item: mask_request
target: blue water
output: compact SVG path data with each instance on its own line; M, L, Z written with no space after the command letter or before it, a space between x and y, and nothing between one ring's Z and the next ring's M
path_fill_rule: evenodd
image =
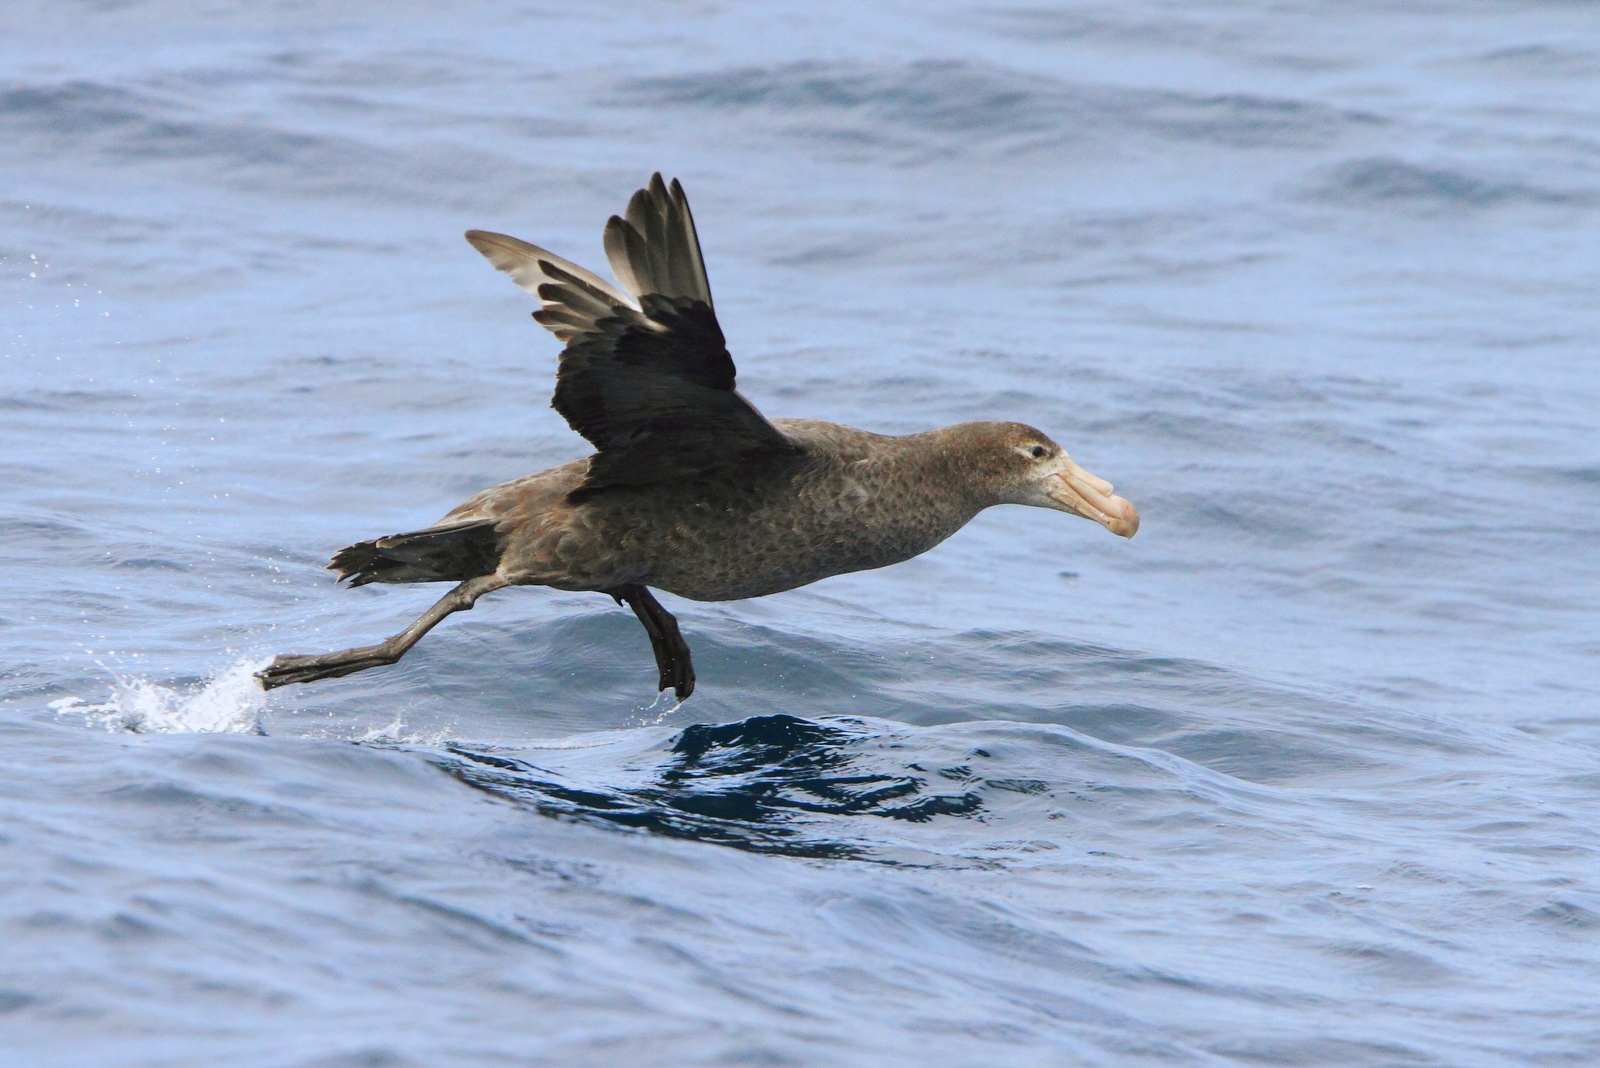
M10 1066L877 1065L1578 1065L1600 1061L1600 256L1600 13L1592 4L1004 5L13 3L0 14L0 450L6 595L0 609L0 1062ZM661 698L643 629L604 596L508 589L447 622L395 667L263 695L249 674L275 653L335 650L393 634L441 592L437 587L337 589L322 564L348 542L425 525L480 488L586 453L548 404L557 344L527 317L533 305L460 239L469 226L513 233L601 269L600 226L656 168L688 188L742 391L764 411L903 433L976 417L1033 422L1140 507L1144 527L1131 543L1062 513L997 508L918 561L753 602L705 605L664 597L694 647L700 687L682 707Z

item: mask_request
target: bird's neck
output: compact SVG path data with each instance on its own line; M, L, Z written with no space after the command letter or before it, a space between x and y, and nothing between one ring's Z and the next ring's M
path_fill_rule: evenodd
M996 478L981 462L984 450L975 447L987 429L987 424L969 423L949 426L900 439L908 446L902 450L909 473L914 470L917 480L933 488L955 508L966 513L969 518L986 508L1002 503L995 493Z
M926 516L935 517L953 533L984 509L1002 502L994 498L992 482L974 462L972 450L968 446L968 433L962 425L897 438L888 461L895 469L893 479Z

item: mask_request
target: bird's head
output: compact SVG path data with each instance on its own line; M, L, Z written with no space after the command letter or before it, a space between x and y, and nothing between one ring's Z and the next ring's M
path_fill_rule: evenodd
M994 488L997 503L1021 504L1063 511L1095 521L1119 536L1130 538L1139 530L1139 513L1129 501L1113 494L1113 485L1081 468L1058 444L1037 429L1018 423L968 424L985 440L982 451L985 480Z

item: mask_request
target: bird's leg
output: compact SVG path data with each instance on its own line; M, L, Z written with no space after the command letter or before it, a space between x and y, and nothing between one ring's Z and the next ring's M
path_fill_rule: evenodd
M321 679L338 677L371 668L395 663L431 629L449 615L459 611L471 609L478 597L509 584L497 575L486 575L467 580L447 594L402 632L377 645L314 656L280 655L266 668L255 674L266 690L294 683L307 683Z
M682 636L675 617L660 605L647 588L640 584L627 584L602 591L612 596L619 604L626 602L643 625L650 639L660 675L658 690L665 690L671 686L680 701L689 697L694 688L695 678L689 647Z

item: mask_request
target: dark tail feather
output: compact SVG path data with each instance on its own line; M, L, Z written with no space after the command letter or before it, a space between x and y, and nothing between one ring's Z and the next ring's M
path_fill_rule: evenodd
M374 582L401 583L460 581L494 573L498 567L501 551L494 520L479 520L394 535L349 546L333 557L328 569L338 571L340 580L349 579L352 587Z

